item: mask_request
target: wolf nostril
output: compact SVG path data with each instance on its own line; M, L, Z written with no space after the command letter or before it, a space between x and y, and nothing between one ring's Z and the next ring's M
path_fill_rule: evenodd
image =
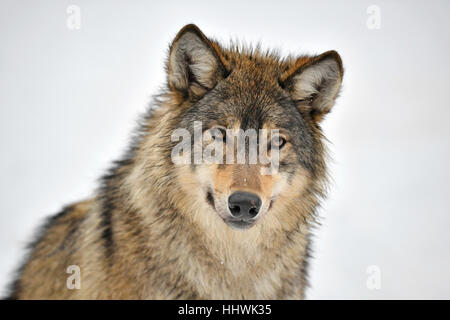
M251 208L249 211L249 213L252 217L257 215L259 211L260 210L258 210L255 208Z
M236 218L240 218L245 219L254 218L258 214L262 203L260 197L255 194L244 192L239 191L233 193L228 200L228 204L231 215Z
M234 207L229 207L230 211L233 216L238 216L240 213L240 207L236 205L232 206Z

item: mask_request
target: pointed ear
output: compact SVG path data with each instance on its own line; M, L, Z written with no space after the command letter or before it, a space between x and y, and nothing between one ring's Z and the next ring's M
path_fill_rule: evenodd
M224 60L220 52L220 49L217 44L209 40L200 30L197 26L190 24L181 29L170 46L170 50L167 69L169 88L182 94L186 98L200 97L213 88L222 79L226 76L227 70L224 65Z
M330 111L340 90L343 74L343 68L341 59L339 55L336 51L328 51L306 62L304 58L299 59L293 67L285 72L280 78L280 85L288 91L300 110L310 114L315 121L320 121L324 115Z

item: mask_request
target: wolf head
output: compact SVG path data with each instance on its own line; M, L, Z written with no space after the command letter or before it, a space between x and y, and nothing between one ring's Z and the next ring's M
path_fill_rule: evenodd
M160 185L170 185L163 197L171 196L172 202L193 219L209 225L220 223L228 228L245 230L255 226L286 229L295 227L299 221L306 219L314 213L314 209L324 192L324 183L326 179L325 153L320 126L321 120L332 108L340 89L343 73L342 62L337 52L329 51L317 56L304 56L281 59L271 52L263 53L255 49L247 49L236 46L227 48L208 38L194 25L188 25L179 31L171 45L167 65L167 81L168 87L159 116L160 125L148 124L153 135L157 135L147 147L163 151L161 156L153 155L153 164L141 165L154 168L156 159L173 157L174 152L182 139L185 143L181 153L190 161L176 164L159 164L167 168L156 183ZM208 141L213 141L214 149L213 154L224 161L208 162L203 158L195 159L195 149L208 150ZM244 158L234 162L227 161L227 155L237 155L239 148L228 142L238 140L243 131ZM265 155L256 162L250 160L250 145L256 141L258 153ZM174 130L180 130L187 135L182 138L173 139ZM256 138L252 140L247 132L256 132ZM201 139L195 138L196 132L201 135ZM277 162L272 161L276 154Z

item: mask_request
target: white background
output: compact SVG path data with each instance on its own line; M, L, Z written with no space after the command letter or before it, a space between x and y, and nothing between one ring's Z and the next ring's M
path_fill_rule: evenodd
M449 76L450 2L446 1L231 1L124 1L2 1L0 5L0 195L0 290L4 290L23 254L23 248L43 218L60 210L63 205L88 197L95 191L98 178L125 149L136 120L166 78L163 69L168 43L184 24L194 22L207 34L227 43L230 38L262 43L264 47L279 48L282 53L318 53L335 48L341 55L346 69L342 95L324 125L334 160L332 171L334 182L321 212L323 224L316 233L310 272L311 287L307 292L307 298L450 298L450 135ZM81 30L71 30L66 27L67 8L72 3L81 8ZM381 9L381 28L373 31L367 27L367 7L374 4ZM381 271L381 290L368 290L367 267L377 265Z

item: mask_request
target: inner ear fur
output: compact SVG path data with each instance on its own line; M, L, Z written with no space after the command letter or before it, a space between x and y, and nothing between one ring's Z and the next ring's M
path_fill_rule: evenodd
M169 57L167 67L167 71L169 88L182 94L185 98L190 97L199 97L205 94L209 90L215 87L216 84L228 74L228 70L225 66L225 61L220 52L220 48L216 43L209 40L196 25L190 24L182 28L178 33L170 47Z
M343 70L342 61L339 55L336 51L329 51L311 59L303 58L298 59L292 67L282 74L279 80L281 86L288 91L294 101L302 112L306 112L310 114L314 120L320 121L325 114L331 110L339 93L343 76Z

